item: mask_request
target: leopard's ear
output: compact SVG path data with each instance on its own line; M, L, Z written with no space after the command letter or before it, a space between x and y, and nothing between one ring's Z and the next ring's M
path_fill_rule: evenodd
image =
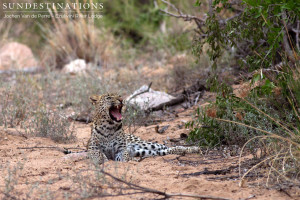
M91 95L89 98L91 103L94 105L100 100L101 96L97 95Z

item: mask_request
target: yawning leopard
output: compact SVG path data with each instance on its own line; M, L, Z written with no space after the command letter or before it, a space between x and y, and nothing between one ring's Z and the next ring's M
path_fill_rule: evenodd
M199 147L184 147L182 146L168 147L162 144L154 143L145 141L136 136L124 133L122 126L122 112L123 100L118 94L106 94L101 96L95 95L91 96L90 99L95 108L91 133L91 137L88 144L88 156L95 162L102 163L110 159L111 160L126 162L130 160L137 160L135 159L156 156L163 156L169 154L175 154L182 155L186 153L199 153Z

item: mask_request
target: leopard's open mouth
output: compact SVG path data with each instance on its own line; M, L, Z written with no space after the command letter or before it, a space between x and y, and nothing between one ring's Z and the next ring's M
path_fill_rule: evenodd
M109 110L109 112L111 119L117 122L120 122L122 119L122 113L121 115L122 109L122 104L120 104L117 106L112 105Z

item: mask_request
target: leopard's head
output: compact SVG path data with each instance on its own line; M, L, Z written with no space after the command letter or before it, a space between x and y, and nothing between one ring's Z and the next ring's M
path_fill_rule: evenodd
M96 110L94 118L99 118L107 120L110 120L116 123L120 123L122 120L122 114L123 100L120 95L114 94L105 94L100 96L98 95L94 95L90 96L90 100L93 105L95 106Z

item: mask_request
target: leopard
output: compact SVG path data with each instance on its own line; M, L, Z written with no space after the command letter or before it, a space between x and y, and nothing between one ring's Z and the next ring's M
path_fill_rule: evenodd
M183 155L187 153L200 153L200 148L196 146L187 147L183 146L179 146L169 147L164 144L160 144L156 142L148 142L132 134L125 133L123 127L122 109L124 105L124 101L120 95L113 93L108 93L101 95L92 95L88 98L94 107L94 111L92 119L91 134L87 147L88 157L96 163L103 163L109 160L124 162L127 162L132 160L137 161L148 157L159 156L163 156L171 154Z

